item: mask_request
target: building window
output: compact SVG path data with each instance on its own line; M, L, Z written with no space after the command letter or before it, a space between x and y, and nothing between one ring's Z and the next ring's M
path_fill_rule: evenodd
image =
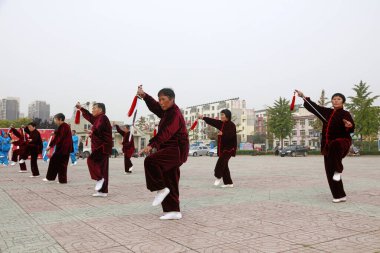
M314 134L313 130L309 130L309 136L313 136Z
M300 130L300 134L301 136L305 136L305 130Z
M297 130L293 130L293 136L297 136Z

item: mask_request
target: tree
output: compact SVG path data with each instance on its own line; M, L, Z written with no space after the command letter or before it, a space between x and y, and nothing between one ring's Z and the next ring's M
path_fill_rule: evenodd
M347 107L352 114L355 121L355 133L359 138L361 145L363 140L364 139L370 139L379 132L380 116L380 112L379 107L373 106L373 104L378 97L379 99L379 95L371 96L372 92L369 91L370 87L369 85L362 81L353 87L353 89L357 95L348 97L351 101L347 103Z
M321 106L326 107L332 102L327 99L329 98L325 96L325 91L326 90L322 89L320 99L318 100L318 104ZM323 122L322 121L317 119L313 123L313 125L312 125L315 131L321 133L322 131Z
M19 118L21 119L13 120L0 120L0 127L3 128L7 128L11 126L12 125L16 128L18 128L22 126L22 125L26 125L25 126L32 121L31 119L27 118Z
M256 133L252 136L254 137L252 138L254 143L265 143L267 138L266 134L262 133Z
M290 135L292 131L294 124L294 120L293 120L291 111L289 109L290 105L289 101L281 97L275 102L273 107L268 107L267 111L268 119L268 132L273 134L276 138L280 139L281 147L283 149L283 139Z

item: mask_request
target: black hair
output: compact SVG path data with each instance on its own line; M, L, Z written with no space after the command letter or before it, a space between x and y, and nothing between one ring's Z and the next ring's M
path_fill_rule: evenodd
M101 109L103 113L106 113L106 108L104 103L94 103L93 107L94 106L96 106Z
M76 134L76 130L72 130L73 133Z
M222 113L229 119L227 120L231 120L232 115L231 111L227 109L224 109L220 112Z
M130 125L126 124L128 125L125 125L125 128L129 130L130 130Z
M65 121L65 115L63 113L59 113L55 115L54 118L59 119L57 120Z
M332 97L331 99L333 99L335 97L341 97L343 101L344 104L346 100L346 98L343 94L339 93L335 93Z
M175 98L175 94L173 90L174 89L168 88L164 88L162 89L158 92L158 96L166 96L170 98L168 99L173 99Z
M29 125L34 127L35 128L37 126L35 122L30 122L29 124L28 122L28 127Z

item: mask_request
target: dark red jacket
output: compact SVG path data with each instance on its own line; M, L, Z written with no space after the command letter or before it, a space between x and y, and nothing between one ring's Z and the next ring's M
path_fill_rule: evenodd
M174 147L179 148L180 152L180 162L183 163L187 161L188 154L189 150L189 144L188 133L186 127L185 121L181 112L177 105L175 104L170 108L166 111L162 109L158 102L153 98L146 93L144 99L150 111L152 112L160 118L157 134L149 141L149 145L153 148L162 149L168 147Z
M15 146L19 146L20 149L25 149L27 145L27 143L28 137L26 133L25 134L23 130L21 127L19 131L14 128L11 128L10 130L10 134L11 133L18 138L18 140L13 142L14 147Z
M65 122L60 125L56 131L55 130L54 136L49 146L52 147L56 146L55 147L55 153L57 154L68 155L74 151L73 148L73 144L71 130L70 126L66 123Z
M27 146L28 151L31 153L35 153L39 154L42 153L43 145L41 136L38 130L36 129L33 131L31 133L27 127L23 130L29 135L29 139L31 139L31 141L28 141Z
M87 110L81 107L81 111L84 118L89 121L92 125L91 132L92 130L91 139L91 148L92 152L101 149L103 154L111 155L112 153L113 142L112 135L112 127L109 120L107 116L103 113L95 117Z
M231 121L222 122L221 120L218 120L206 117L203 117L203 120L208 124L216 128L222 132L222 133L221 137L219 134L218 139L218 149L217 151L219 156L224 152L230 152L232 156L236 156L237 143L237 139L236 128L235 124Z
M122 141L123 148L122 150L125 155L130 158L133 154L135 149L133 136L131 137L131 141L129 141L129 137L131 133L132 132L129 132L127 133L122 130L121 129L118 125L115 125L116 129L121 136L123 137L123 143Z
M336 139L341 138L349 139L351 142L351 135L349 134L354 133L355 125L350 113L342 108L336 110L332 108L323 107L310 100L310 97L305 99L310 103L304 102L304 107L309 111L319 118L323 123L322 135L321 144L321 152L323 153L326 146L329 142ZM343 119L351 122L354 127L346 128L344 124ZM311 104L326 120L326 121L309 105Z

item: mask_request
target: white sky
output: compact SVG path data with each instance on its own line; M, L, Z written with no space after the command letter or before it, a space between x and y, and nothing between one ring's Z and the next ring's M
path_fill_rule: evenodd
M367 82L375 94L380 94L380 0L319 0L269 1L241 0L143 1L115 0L106 1L94 0L0 0L0 97L19 96L21 101L21 112L26 113L28 104L33 100L45 100L51 104L51 115L61 111L69 116L76 101L97 101L106 103L107 114L114 120L127 120L126 115L138 84L142 83L149 94L156 95L159 88L172 87L176 91L178 105L184 107L234 97L246 98L249 108L262 109L281 96L291 99L293 88L299 88L316 101L324 88L329 97L336 92L353 95L352 86L362 80Z

